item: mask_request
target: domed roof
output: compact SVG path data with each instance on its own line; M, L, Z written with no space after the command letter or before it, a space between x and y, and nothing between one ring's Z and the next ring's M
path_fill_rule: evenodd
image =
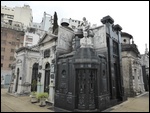
M121 36L126 36L130 38L131 39L134 37L130 34L125 32L121 32Z

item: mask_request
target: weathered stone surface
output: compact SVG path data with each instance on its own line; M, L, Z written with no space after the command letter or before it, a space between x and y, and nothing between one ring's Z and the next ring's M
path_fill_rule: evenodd
M73 31L70 30L65 28L66 27L61 27L60 25L58 35L58 43L56 48L58 53L61 54L63 54L68 53L72 51L72 45L73 37L75 36Z
M129 34L124 32L122 34L122 53L121 51L122 57L122 62L123 78L124 86L126 95L130 97L133 97L139 94L144 92L145 90L143 81L143 77L141 64L141 60L139 56L139 52L137 47L136 44L130 44L130 40L134 38Z

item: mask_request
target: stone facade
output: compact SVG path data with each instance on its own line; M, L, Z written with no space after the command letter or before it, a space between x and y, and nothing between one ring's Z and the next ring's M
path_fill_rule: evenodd
M132 44L130 43L131 41L131 39L133 39L132 35L128 34L129 33L122 32L121 37L122 35L122 62L123 74L123 78L124 82L125 92L127 96L134 96L144 92L145 91L144 86L143 79L142 68L141 63L140 54L136 45L132 40Z
M16 60L17 61L13 62L12 71L13 78L12 76L11 84L9 88L9 92L19 94L19 95L24 94L28 94L33 91L37 91L37 93L44 92L48 92L49 94L48 102L54 103L55 77L55 65L54 67L55 61L55 56L57 41L57 36L53 35L54 34L45 33L41 39L39 40L38 45L33 46L29 47L23 47L19 48L16 52ZM37 85L35 89L37 90L33 90L32 85L34 78L36 81ZM37 64L37 66L35 70L33 69L36 64Z
M55 72L54 68L55 58L56 57L55 54L57 42L57 36L56 36L52 34L45 33L45 34L39 42L38 44L39 44L40 57L39 62L39 70L40 76L38 86L38 90L36 91L41 92L48 92L49 94L49 102L54 103L54 98L55 82Z
M148 49L146 44L146 46L145 53L143 54L141 54L142 67L144 82L145 90L148 91L149 91L149 54Z
M20 94L29 93L31 92L32 77L38 75L33 75L33 67L35 63L40 63L38 62L39 60L39 52L37 47L36 46L34 47L23 47L19 48L16 52L17 53L16 60L14 75L15 75L13 88L12 91L14 93ZM38 70L37 71L38 73Z

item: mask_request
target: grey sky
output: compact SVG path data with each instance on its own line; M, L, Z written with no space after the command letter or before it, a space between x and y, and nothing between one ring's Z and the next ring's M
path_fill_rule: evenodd
M143 54L145 50L145 46L146 42L149 51L149 1L119 1L121 2L115 1L65 1L1 1L1 5L3 6L5 5L9 7L13 7L18 6L22 7L25 3L31 6L33 17L33 21L36 22L40 23L42 19L44 11L49 14L54 15L55 10L56 11L58 16L58 23L60 23L61 18L70 18L78 20L82 20L83 17L86 17L88 21L92 24L102 25L103 24L99 21L105 16L109 15L115 20L114 24L118 24L122 26L123 30L122 31L128 33L132 35L134 39L135 44L136 43L141 54Z

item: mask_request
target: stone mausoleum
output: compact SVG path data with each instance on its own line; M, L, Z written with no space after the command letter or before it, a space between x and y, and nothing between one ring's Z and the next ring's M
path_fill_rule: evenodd
M140 53L137 46L134 42L133 40L133 36L131 34L124 32L121 33L122 41L122 53L121 51L122 57L122 63L123 75L124 87L126 96L131 97L133 97L145 92L144 84L143 80L142 67L141 62ZM131 40L132 38L132 42Z
M122 75L121 40L121 32L122 28L118 24L114 26L114 20L109 16L104 17L100 21L104 24L95 28L91 28L86 19L87 18L83 18L83 23L81 27L74 31L69 28L67 21L61 22L62 26L59 27L58 31L58 40L56 50L56 59L55 66L56 70L55 83L55 88L54 105L56 111L62 110L73 111L90 111L88 112L94 111L98 112L101 111L126 100L126 96L124 94L123 79Z

